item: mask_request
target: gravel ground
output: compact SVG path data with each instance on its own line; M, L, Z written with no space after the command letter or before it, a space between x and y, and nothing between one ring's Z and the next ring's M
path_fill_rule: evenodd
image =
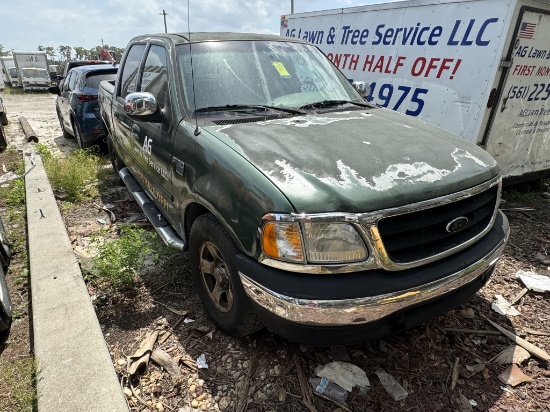
M419 328L386 339L346 348L317 348L289 342L263 330L242 340L230 338L218 331L206 315L194 291L185 255L173 257L169 266L160 273L156 267L145 266L138 282L138 290L131 293L116 291L108 287L89 288L117 373L121 380L132 411L172 411L185 412L193 410L226 411L402 411L550 411L550 367L533 355L517 364L526 377L526 381L514 387L503 383L499 376L509 366L497 364L494 358L513 342L502 335L489 333L495 331L486 317L550 353L550 294L528 292L514 304L520 314L514 317L499 315L490 309L495 295L499 294L511 301L522 291L523 285L513 275L519 270L530 270L550 277L550 201L536 191L524 197L510 191L503 206L510 220L512 231L510 243L489 284L462 306ZM26 116L41 141L57 152L65 152L76 147L74 141L63 139L56 117L53 95L4 95L11 123L7 129L17 147L23 147L16 117ZM365 395L354 389L343 406L319 397L300 387L299 371L307 378L314 377L317 366L344 359L363 369L370 380L371 390ZM62 210L68 232L75 246L105 226L97 222L107 218L104 212L94 205L111 203L118 222L140 213L124 189L111 185L98 199ZM150 361L147 369L133 378L128 375L128 363L144 339L156 336L155 349L160 349L172 363ZM394 401L384 389L375 372L381 369L392 375L409 393L404 400ZM196 359L204 353L209 369L196 369ZM106 229L116 235L119 225L115 222ZM475 330L478 332L453 332L450 328Z

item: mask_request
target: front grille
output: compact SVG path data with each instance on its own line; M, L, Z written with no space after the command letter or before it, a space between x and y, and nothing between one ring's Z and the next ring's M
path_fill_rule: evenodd
M397 263L408 263L427 258L445 252L462 244L482 233L490 223L495 209L498 196L498 184L489 189L473 196L444 205L404 214L381 219L378 223L378 228L386 251L391 260ZM460 231L456 233L449 233L446 228L449 223L458 217L466 217L468 221L467 225Z

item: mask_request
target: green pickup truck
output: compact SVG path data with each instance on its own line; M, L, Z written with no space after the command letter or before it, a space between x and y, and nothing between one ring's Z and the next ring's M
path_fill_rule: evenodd
M167 245L188 253L196 289L209 315L223 332L240 337L265 327L289 339L317 345L337 345L363 342L417 326L467 300L489 279L510 235L506 217L498 210L502 182L496 162L485 151L456 136L405 115L371 105L365 101L366 85L352 85L315 46L294 38L237 33L146 34L130 40L115 81L100 83L99 100L113 167Z

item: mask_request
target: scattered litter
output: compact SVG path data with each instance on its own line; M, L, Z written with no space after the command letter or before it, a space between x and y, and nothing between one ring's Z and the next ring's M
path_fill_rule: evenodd
M521 338L499 325L489 319L483 315L480 315L484 318L494 327L507 337L527 350L533 355L547 362L550 361L550 356L547 352L533 344Z
M494 359L494 362L501 365L506 364L520 364L524 361L530 358L530 353L519 345L511 345L498 354Z
M524 374L518 366L514 364L512 364L503 372L498 376L502 383L515 387L520 384L525 382L529 382L533 380L532 378Z
M104 219L97 219L98 222L103 225L107 224L107 221Z
M200 337L206 335L210 330L210 328L206 326L193 326L190 331L190 335L194 337Z
M472 412L473 410L470 400L462 394L458 394L460 395L453 397L454 404L452 405L454 406L453 410L457 412Z
M382 370L379 370L375 372L379 378L381 383L385 389L395 401L399 401L404 399L408 396L408 392L389 374Z
M495 297L496 301L492 303L491 308L496 312L502 315L517 316L521 313L516 309L501 295L496 294Z
M20 177L20 175L18 175L10 171L10 172L7 173L1 176L0 177L0 184L8 182L16 179Z
M466 370L471 373L476 373L480 372L484 370L486 366L482 363L477 363L479 364L471 365L473 366L467 365L465 366Z
M345 403L349 394L345 389L326 378L322 377L323 378L310 378L309 382L315 392L322 394L335 401L339 403Z
M213 340L213 331L209 331L211 332L207 333L206 337L210 340Z
M340 386L349 392L351 392L354 386L366 388L370 388L370 383L368 378L363 370L357 366L346 362L335 361L327 364L317 373L317 376L326 378Z
M201 354L197 359L196 361L198 368L202 369L206 369L208 368L208 364L206 363L206 359L205 354Z
M475 311L471 308L465 308L467 309L463 309L459 312L461 317L465 319L473 319L477 316L475 316Z
M478 403L474 400L472 399L470 399L469 402L473 407L476 407Z
M195 321L194 319L186 318L183 322L187 324L190 323L195 322Z
M511 394L513 394L516 392L512 389L504 386L500 386L500 389Z
M542 293L545 292L550 291L550 277L537 274L531 271L518 270L514 277L521 279L520 280L524 283L526 287L533 291Z

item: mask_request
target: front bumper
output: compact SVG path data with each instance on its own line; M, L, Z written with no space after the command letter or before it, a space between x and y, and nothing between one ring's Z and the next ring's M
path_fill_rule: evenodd
M316 275L291 273L269 268L241 255L237 259L237 265L242 283L260 318L268 328L283 336L296 340L304 340L294 336L288 336L285 331L294 329L298 326L326 329L334 332L335 328L349 328L354 329L391 318L412 308L427 305L446 297L455 296L454 307L478 290L491 274L506 245L509 235L509 226L506 217L499 211L493 227L485 236L473 245L451 256L424 266L397 272L387 272L376 270L344 274ZM421 324L437 315L437 307L414 323ZM469 296L463 296L465 289L470 291ZM444 308L450 300L439 305ZM480 283L475 289L470 285Z

